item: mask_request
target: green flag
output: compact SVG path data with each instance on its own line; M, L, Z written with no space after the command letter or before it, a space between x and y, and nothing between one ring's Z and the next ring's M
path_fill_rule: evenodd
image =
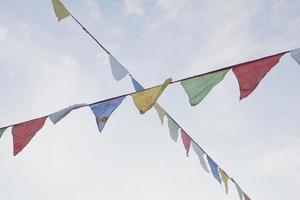
M156 104L155 102L154 107L156 110L158 114L162 124L163 124L164 120L164 117L166 113L165 112L161 106L157 103Z
M3 127L5 128L0 128L0 139L6 129L8 127Z
M170 135L173 141L177 142L178 135L178 131L180 127L177 124L169 115L167 115L168 121L168 125L170 133Z
M57 16L58 20L59 21L69 16L70 14L69 12L65 7L60 1L61 0L52 0L52 2L56 16Z
M186 92L189 98L190 103L193 107L194 106L201 102L205 96L209 93L211 89L221 81L222 81L229 69L225 69L227 70L224 70L208 74L190 79L185 80L180 82Z

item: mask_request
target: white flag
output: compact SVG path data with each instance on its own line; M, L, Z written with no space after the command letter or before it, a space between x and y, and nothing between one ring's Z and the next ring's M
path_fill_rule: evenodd
M209 173L209 171L206 163L204 157L205 154L201 148L199 148L197 144L193 141L191 141L192 145L192 146L198 157L201 165L205 171Z
M294 50L293 49L290 53L293 59L300 65L300 48Z
M73 105L56 112L49 115L49 117L53 124L55 124L63 118L69 113L73 110L76 109L89 105L84 103L85 104L75 104Z
M122 79L128 74L129 74L129 71L122 65L110 54L109 53L109 57L112 73L114 78L118 81Z

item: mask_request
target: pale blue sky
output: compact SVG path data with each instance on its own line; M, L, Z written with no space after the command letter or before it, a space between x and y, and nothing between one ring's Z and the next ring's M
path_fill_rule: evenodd
M45 126L17 157L13 157L12 137L8 129L0 140L0 199L7 200L99 199L168 200L224 199L239 200L235 188L231 183L228 196L214 178L204 172L192 150L189 158L185 158L185 152L180 139L176 144L170 139L167 125L161 126L157 114L152 110L141 116L129 96L112 115L102 133L98 132L94 117L89 108L77 110L55 125L47 121ZM158 84L170 77L177 79L283 51L300 47L299 33L300 29L300 1L234 0L201 1L195 0L149 0L145 1L131 0L108 1L100 0L63 0L66 6L143 85L150 86ZM287 53L249 97L240 102L237 82L232 72L196 107L191 107L182 87L177 83L169 87L158 101L229 175L235 179L252 199L267 199L278 200L299 198L300 172L300 135L299 121L300 109L299 81L300 68ZM7 1L1 0L0 23L0 64L1 84L0 103L1 107L0 126L18 122L48 114L75 103L88 103L133 91L129 76L118 83L112 77L107 56L81 29L70 17L58 23L53 11L51 1L13 0Z

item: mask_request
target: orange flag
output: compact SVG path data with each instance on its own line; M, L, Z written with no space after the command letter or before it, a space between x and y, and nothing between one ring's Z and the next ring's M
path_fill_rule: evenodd
M14 156L15 156L21 151L22 151L25 146L30 142L33 137L43 126L47 118L48 117L44 117L36 119L30 121L24 122L13 126L12 131L13 138L14 152Z

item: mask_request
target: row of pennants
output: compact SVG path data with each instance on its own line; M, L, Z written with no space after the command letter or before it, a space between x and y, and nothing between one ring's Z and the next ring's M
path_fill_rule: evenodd
M14 156L20 153L33 137L43 126L47 118L48 118L55 124L63 118L73 110L89 106L95 116L99 132L102 131L108 119L112 113L122 102L128 95L131 95L136 106L141 114L154 107L156 110L162 123L164 122L164 117L167 117L170 134L171 139L176 142L180 132L184 148L188 157L190 146L192 146L199 159L201 165L204 170L212 175L220 184L224 184L226 193L228 193L228 181L231 180L236 186L240 199L250 200L250 199L235 180L228 175L184 130L156 101L169 84L180 82L188 96L190 104L194 106L200 103L211 90L215 86L224 79L225 75L232 69L238 81L240 89L240 100L251 94L263 78L279 61L283 54L290 53L293 59L300 65L300 49L296 49L289 51L283 52L255 60L227 67L217 70L175 81L168 79L161 85L145 89L139 83L119 61L108 52L113 77L118 81L129 75L131 79L136 92L119 96L89 104L76 104L46 116L20 123L0 128L0 138L7 128L12 127ZM55 13L59 21L64 18L70 15L69 11L65 7L59 0L52 0Z

